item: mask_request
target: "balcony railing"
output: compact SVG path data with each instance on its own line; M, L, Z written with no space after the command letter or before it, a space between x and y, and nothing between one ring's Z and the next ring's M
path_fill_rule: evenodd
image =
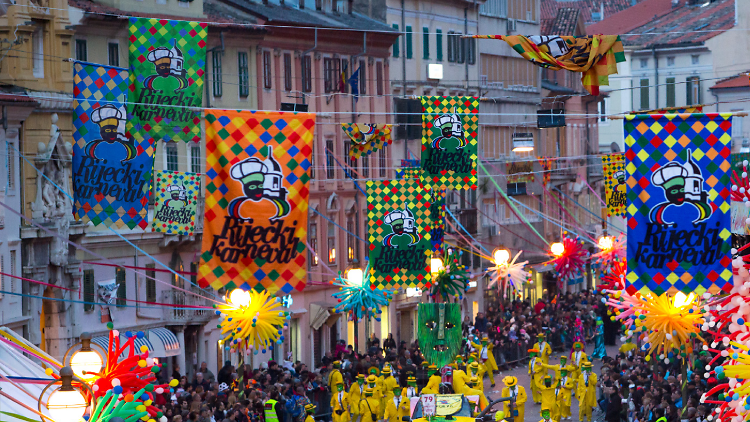
M200 323L208 321L211 317L212 313L211 309L191 309L192 306L205 306L209 308L210 304L207 299L198 297L181 291L164 291L162 294L162 302L173 305L173 307L164 307L164 319L171 322L195 322Z

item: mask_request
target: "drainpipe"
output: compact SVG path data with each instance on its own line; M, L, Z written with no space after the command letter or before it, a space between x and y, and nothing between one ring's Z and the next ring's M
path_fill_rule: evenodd
M659 108L659 72L658 57L656 53L656 45L652 46L652 55L654 59L655 76L656 80L655 84L655 88L656 94L655 92L656 103L654 108L657 109Z
M308 54L316 50L318 45L318 29L316 26L314 29L314 43L313 47L303 52L301 58L302 56L302 62L304 65L305 58ZM304 87L303 85L302 94L302 105L306 104L306 96L304 91ZM313 59L311 57L311 65ZM303 83L304 85L304 80Z
M401 49L402 69L402 96L406 98L406 48L405 25L405 0L401 0L401 30L402 34L400 35L402 47ZM404 159L408 159L408 135L404 139L404 149L403 153Z

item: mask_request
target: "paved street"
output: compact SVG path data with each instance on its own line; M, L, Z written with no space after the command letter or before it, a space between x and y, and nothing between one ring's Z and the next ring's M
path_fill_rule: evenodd
M500 398L501 394L501 390L504 386L502 380L505 376L510 375L517 377L520 385L525 388L528 398L525 409L524 421L514 421L517 422L538 422L542 418L539 414L541 406L534 403L531 396L530 381L530 377L527 372L528 370L527 363L509 371L505 371L495 375L495 380L496 384L495 389L491 387L488 379L485 379L485 392L489 400ZM571 409L572 421L578 421L578 402L575 398L575 392L573 392ZM619 346L608 346L607 349L608 356L614 356L618 351ZM559 364L559 358L562 353L558 352L550 357L550 364ZM597 376L600 374L601 360L595 360L593 369ZM586 350L588 356L593 350L593 345L589 345ZM502 408L498 404L493 410ZM549 371L550 376L554 377L554 373Z

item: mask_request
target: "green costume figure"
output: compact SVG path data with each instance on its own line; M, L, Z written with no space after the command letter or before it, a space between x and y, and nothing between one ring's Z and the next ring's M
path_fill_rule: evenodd
M458 353L461 345L462 337L460 314L460 305L455 303L420 303L418 309L418 335L422 353L427 361L439 368L449 364Z
M548 409L553 413L557 413L556 406L555 388L552 384L552 378L548 375L546 375L543 382L537 384L537 388L539 392L541 399L541 403L542 409ZM542 416L541 411L539 416Z
M597 376L592 371L592 365L589 361L582 364L582 372L578 379L577 392L576 396L579 402L579 421L584 422L587 420L592 421L592 410L597 406L596 397Z
M542 419L538 422L560 422L557 420L552 419L551 413L550 409L542 407L541 413Z
M429 380L426 386L422 389L421 394L439 394L439 387L441 383L441 377L437 371L437 367L433 364L428 367Z
M360 401L364 399L365 378L363 374L359 374L357 377L357 382L352 385L349 391L349 406L351 418L352 422L358 422L361 416L359 412L360 405Z
M529 349L530 358L528 372L531 378L531 382L532 398L535 403L541 403L541 397L538 387L541 383L546 372L543 367L543 362L537 357L538 349Z

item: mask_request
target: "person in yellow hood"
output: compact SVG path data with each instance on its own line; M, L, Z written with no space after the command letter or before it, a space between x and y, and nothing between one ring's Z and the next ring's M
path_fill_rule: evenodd
M555 388L552 383L552 379L549 375L545 375L543 382L537 384L537 388L540 394L541 398L541 409L549 409L554 415L556 412L556 405ZM542 416L541 411L540 412L540 416Z
M531 381L532 397L535 403L541 403L541 398L538 387L541 384L546 371L544 370L543 363L537 356L538 352L538 349L530 349L528 350L530 358L528 372L532 379Z
M442 379L438 371L436 366L433 364L428 367L429 380L426 386L422 389L421 394L439 394L439 389Z
M491 386L495 387L494 376L494 371L498 371L499 369L496 363L493 352L494 345L489 342L489 338L485 336L481 340L481 344L473 342L471 344L477 351L478 359L485 367L485 372L490 375Z
M581 374L578 379L576 397L579 402L579 422L586 422L587 417L592 422L592 410L597 406L596 398L597 376L592 371L593 365L588 361L581 364Z
M361 422L378 422L379 420L378 414L380 411L380 400L374 397L374 389L369 386L365 388L365 395L360 404L359 412L361 416Z
M360 401L364 398L365 377L362 373L357 375L356 383L352 384L349 391L349 411L352 422L359 422L360 417L359 408Z
M584 362L588 362L588 358L584 350L584 345L580 342L575 342L573 345L574 351L572 352L570 364L575 367L575 368L571 375L576 382L581 374L581 366Z
M510 401L504 402L504 415L518 422L524 421L525 409L525 404L527 400L527 395L523 386L518 385L518 381L516 377L510 376L503 377L503 382L505 385L501 392L501 397L513 397L515 400L515 410L511 413L510 406Z
M410 408L410 400L403 397L401 387L397 385L392 391L390 395L390 399L386 402L386 407L384 417L387 422L401 422L404 416L409 416Z
M350 406L348 393L344 391L344 386L343 382L334 386L336 391L332 393L331 398L332 418L333 422L350 422L351 418L349 411Z
M392 371L390 366L384 366L384 367L381 373L383 377L383 396L381 399L381 409L385 412L387 403L393 399L394 389L398 384L397 380L392 376Z

